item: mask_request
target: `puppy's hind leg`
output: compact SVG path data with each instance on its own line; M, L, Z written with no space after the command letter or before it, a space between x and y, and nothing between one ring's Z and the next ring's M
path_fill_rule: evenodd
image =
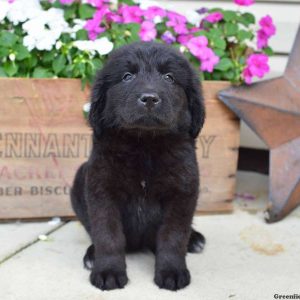
M90 223L87 210L87 206L86 201L84 195L84 189L85 173L86 163L81 165L76 174L71 192L71 198L72 206L79 220L82 224L90 236ZM90 245L87 249L83 259L83 263L85 268L89 270L93 269L95 257L94 256L94 246Z
M76 174L71 191L71 201L73 209L76 213L77 217L84 227L89 234L90 234L90 225L85 197L84 188L85 190L84 181L85 183L86 169L86 163L85 163L81 165Z
M190 238L188 244L188 252L193 253L199 253L203 251L206 241L204 236L200 233L196 231L193 229L191 229L191 233Z

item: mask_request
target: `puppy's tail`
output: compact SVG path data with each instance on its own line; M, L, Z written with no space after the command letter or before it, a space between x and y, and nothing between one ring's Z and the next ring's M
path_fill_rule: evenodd
M203 251L206 241L204 236L200 233L192 229L188 245L188 252L193 253L199 253Z

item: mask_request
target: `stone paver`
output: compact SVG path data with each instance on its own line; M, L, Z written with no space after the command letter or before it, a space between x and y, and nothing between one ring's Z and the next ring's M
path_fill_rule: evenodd
M43 222L25 223L16 222L14 223L0 224L0 263L8 257L14 253L25 247L33 242L37 240L38 236L42 234L46 234L51 231L58 227L61 224L52 224L47 222Z
M293 216L279 223L272 225L265 224L260 215L256 215L238 211L231 215L205 216L195 217L194 224L197 229L204 233L208 241L207 246L203 254L189 254L187 260L192 276L192 284L187 288L176 293L158 289L153 283L154 257L149 253L127 255L128 274L131 282L122 290L103 292L92 287L88 280L89 272L82 268L82 257L86 248L89 244L88 237L79 223L75 222L70 222L50 235L49 241L39 241L0 265L0 300L30 300L65 299L80 300L87 299L92 300L97 299L114 300L123 299L127 300L150 299L161 300L169 298L173 300L182 299L194 300L231 299L251 300L256 299L272 300L275 293L298 293L300 278L299 266L300 262L300 225L298 217Z
M274 294L290 294L299 293L300 271L300 208L283 221L270 225L264 223L262 211L267 203L267 191L268 177L252 173L238 172L237 194L249 193L255 196L255 200L241 199L235 202L235 212L230 215L200 216L194 218L194 226L207 237L207 246L203 254L188 254L187 261L192 277L192 284L182 291L172 292L158 289L153 282L154 266L154 258L151 252L127 255L127 265L129 284L122 290L103 292L91 286L88 280L89 272L83 269L82 258L90 242L81 225L77 222L69 222L50 234L47 241L36 241L38 235L47 233L54 228L47 223L0 224L0 259L12 254L25 246L24 249L0 264L0 300L61 300L66 299L77 300L141 300L180 300L220 300L224 299L257 300L274 299Z

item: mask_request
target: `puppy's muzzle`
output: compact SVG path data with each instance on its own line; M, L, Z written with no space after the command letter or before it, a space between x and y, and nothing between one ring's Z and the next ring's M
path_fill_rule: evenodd
M155 108L159 107L161 103L161 98L157 95L159 94L153 93L143 93L138 99L138 105L146 108L150 110Z

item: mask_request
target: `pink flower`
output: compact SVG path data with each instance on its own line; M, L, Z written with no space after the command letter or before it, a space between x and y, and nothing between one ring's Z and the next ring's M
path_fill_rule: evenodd
M152 20L156 17L158 16L162 18L166 16L166 11L160 7L156 6L150 6L144 11L144 15L145 19Z
M177 34L187 34L188 32L188 30L186 26L187 21L186 17L180 14L173 12L169 12L168 11L167 16L169 20L166 24L167 26L172 27Z
M192 33L194 33L200 31L200 28L198 27L194 27L190 28L189 32Z
M201 64L200 68L202 71L206 71L211 73L213 70L215 65L219 62L220 58L216 55L215 54L211 48L207 47L208 45L208 39L204 36L200 36L198 37L194 37L190 39L187 43L187 47L192 54L200 60Z
M259 22L260 25L262 30L267 34L265 35L271 36L275 34L276 32L276 28L274 24L273 23L272 17L268 15L265 15L267 16L261 18Z
M243 70L242 75L244 79L246 84L251 84L252 82L252 75L248 67L247 67Z
M205 17L204 20L205 20L210 23L216 23L222 20L223 18L223 14L219 12L215 12L213 13L212 13Z
M105 27L101 27L101 23L103 19L103 18L109 11L108 7L107 6L103 6L102 8L97 10L92 19L87 20L87 21L84 27L88 32L89 39L91 40L95 40L99 34L105 31Z
M269 38L265 33L263 30L259 30L257 33L257 48L260 49L264 48L268 46L268 42Z
M259 31L258 29L257 36L257 45L258 49L261 49L268 46L268 39L276 33L276 28L271 17L268 15L264 17L259 21L259 23L261 27Z
M205 60L201 60L201 64L200 68L202 71L206 71L210 73L213 72L214 66L219 63L220 59L217 55L216 56L212 49L208 48L206 48L206 54L205 54L207 58Z
M122 17L116 13L111 11L110 11L106 13L105 16L105 17L108 23L109 22L122 23L123 21Z
M119 8L119 12L120 14L123 18L123 23L142 23L142 19L141 16L143 15L143 11L139 6L135 6L123 5Z
M268 63L268 56L264 54L251 54L247 59L247 64L245 68L242 73L246 83L249 84L252 82L252 78L255 76L262 78L265 74L269 72L270 69Z
M187 44L190 40L191 39L194 37L193 34L187 34L183 35L179 35L177 38L177 41L181 44L185 46L187 46Z
M208 44L208 39L204 36L200 36L198 37L194 37L190 39L187 43L187 47L194 56L198 57L202 55L203 49L204 48L206 48Z
M150 21L145 21L141 24L141 28L139 34L141 40L146 42L154 40L157 34L156 28L154 23Z
M106 2L108 1L105 0L87 0L87 2L93 6L98 8L102 7L105 3Z
M254 0L234 0L235 3L241 6L249 6L253 4L254 4Z

